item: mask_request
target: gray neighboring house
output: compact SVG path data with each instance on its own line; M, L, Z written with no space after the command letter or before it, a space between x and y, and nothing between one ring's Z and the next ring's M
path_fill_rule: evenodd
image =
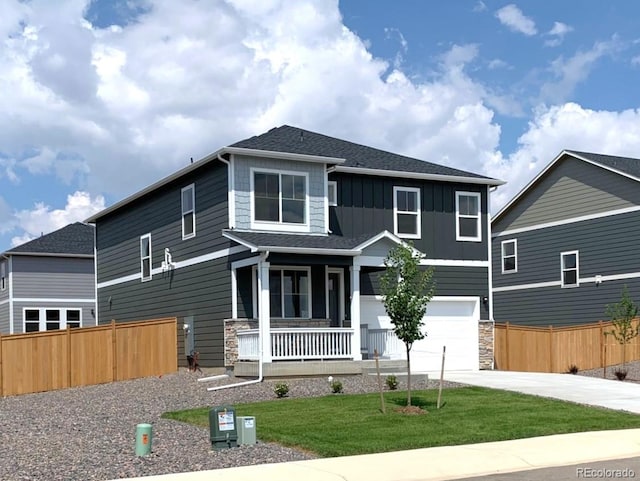
M6 251L0 254L0 334L13 334L79 327L96 325L95 308L94 226L78 222Z
M633 299L640 301L640 159L564 150L492 219L494 321L533 326L565 326L595 322L606 318L606 305L617 302L626 284Z
M496 179L399 155L291 126L282 126L223 148L87 219L96 226L97 303L99 324L176 316L186 338L179 345L179 359L192 350L200 352L200 364L209 367L237 366L236 361L289 362L336 359L356 362L376 350L392 359L404 359L403 346L398 346L382 303L379 280L389 248L406 241L427 255L422 264L434 266L437 292L427 311L427 338L414 344L411 363L415 370L439 369L443 343L447 345L447 368L452 369L491 368L493 327L490 309L490 225L488 209L491 188L503 183Z

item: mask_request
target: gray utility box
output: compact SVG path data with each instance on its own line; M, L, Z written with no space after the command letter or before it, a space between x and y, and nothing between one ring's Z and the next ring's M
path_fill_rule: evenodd
M210 441L213 449L217 450L226 448L237 447L238 434L237 427L236 417L234 408L230 406L219 406L209 410Z
M251 416L237 416L238 428L238 445L251 445L257 443L256 434L256 426L255 417Z

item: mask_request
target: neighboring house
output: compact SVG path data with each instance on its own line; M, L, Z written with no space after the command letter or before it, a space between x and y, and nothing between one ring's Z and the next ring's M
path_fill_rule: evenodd
M12 334L89 326L96 325L95 308L94 226L78 222L6 251L0 255L0 334Z
M640 159L564 150L493 218L493 281L494 315L496 321L533 326L560 326L590 323L606 318L606 305L619 301L623 287L627 285L633 298L640 301L640 257L639 253L640 225Z
M381 354L404 356L403 346L392 354L390 328L380 296L379 280L389 248L407 240L427 256L422 264L435 266L436 294L427 311L426 340L415 343L412 357L415 370L439 368L443 344L447 344L447 368L470 369L492 366L492 328L490 307L490 225L488 211L490 188L503 183L497 180L352 143L294 127L283 126L223 148L88 219L96 225L98 311L99 323L177 316L185 331L184 351L198 350L202 366L231 366L237 358L265 361L327 359L359 360L377 348ZM483 339L482 362L480 358L479 329Z

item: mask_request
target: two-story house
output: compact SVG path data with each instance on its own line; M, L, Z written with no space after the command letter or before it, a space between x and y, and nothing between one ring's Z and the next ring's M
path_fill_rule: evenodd
M231 365L237 359L268 363L287 360L340 359L359 360L376 346L380 353L391 351L390 323L380 299L379 279L389 248L407 240L427 256L422 264L435 267L436 295L427 309L426 339L413 345L412 362L416 370L437 369L440 363L443 345L447 345L447 366L451 369L491 368L492 350L489 189L502 181L368 147L294 127L283 126L223 148L88 219L96 225L98 312L99 323L176 316L185 332L185 351L197 350L203 366Z
M77 222L6 251L0 254L0 334L15 334L95 325L95 297L94 226Z
M637 245L640 234L640 159L566 150L555 158L495 216L492 223L493 237L493 273L494 313L496 321L538 327L586 324L607 318L606 305L618 302L625 285L636 302L640 299L640 258Z

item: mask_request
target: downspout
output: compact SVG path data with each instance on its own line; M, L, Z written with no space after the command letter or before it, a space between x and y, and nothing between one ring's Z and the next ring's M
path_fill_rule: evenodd
M258 378L252 380L226 385L207 388L207 391L216 391L231 388L249 385L259 383L263 381L263 354L261 330L259 327L258 334L258 340L260 348L259 350L258 371ZM260 257L259 264L265 261L269 255L269 251L265 251L258 256ZM258 300L260 297L258 294Z

